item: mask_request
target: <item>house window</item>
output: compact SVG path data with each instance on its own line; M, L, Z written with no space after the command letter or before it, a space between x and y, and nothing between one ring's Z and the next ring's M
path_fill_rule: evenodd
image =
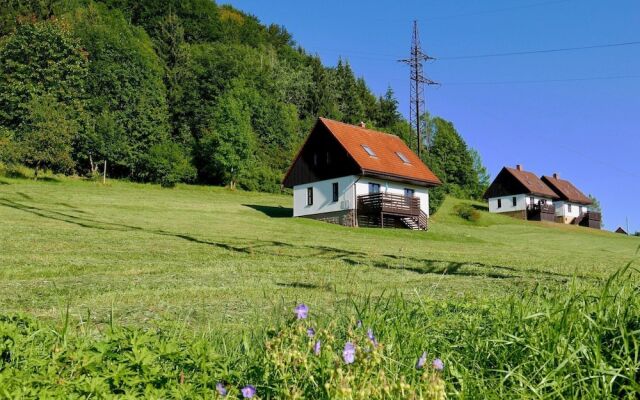
M502 206L502 202L501 200L503 199L497 199L497 208L501 208Z
M308 188L307 189L307 205L309 206L313 205L313 189L314 188L310 187Z
M338 182L336 182L332 184L333 202L337 202L339 198L339 189Z
M396 155L400 158L402 162L406 164L410 164L410 162L408 158L402 153L400 152L396 152Z
M372 157L376 157L376 155L375 153L369 146L362 144L362 147L368 155Z
M414 189L406 188L405 187L404 192L405 197L414 197L415 193L415 191Z
M530 205L535 205L535 199L534 197L530 197Z
M516 207L517 203L517 199L516 196L513 196L512 199L512 203L513 207Z
M568 212L571 213L572 211L572 205L570 204L568 204Z
M371 194L380 193L380 184L376 183L369 183L369 193Z

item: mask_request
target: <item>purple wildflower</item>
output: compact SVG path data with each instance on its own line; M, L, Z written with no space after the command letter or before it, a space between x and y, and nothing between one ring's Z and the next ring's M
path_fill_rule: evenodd
M227 390L224 385L220 382L219 381L216 385L216 389L220 396L225 397L227 394Z
M347 342L344 347L343 354L343 358L345 363L348 364L352 364L355 360L355 354L356 350L354 345L350 342Z
M248 399L253 398L256 394L256 390L254 386L250 385L248 385L241 389L241 390L243 397L243 398Z
M314 328L311 327L307 329L307 333L308 337L310 337L311 338L315 336L315 332Z
M419 358L416 364L416 369L419 369L423 368L426 363L427 352L423 352L422 356Z
M304 304L300 304L295 307L294 311L297 317L297 319L306 319L308 315L308 307Z
M442 360L438 358L437 358L433 360L432 364L433 368L439 371L442 371L444 368L444 364Z
M321 352L321 341L319 340L315 343L314 348L314 354L317 356L319 356Z
M369 339L375 348L376 346L377 348L378 343L373 333L373 331L370 327L367 331L367 335Z

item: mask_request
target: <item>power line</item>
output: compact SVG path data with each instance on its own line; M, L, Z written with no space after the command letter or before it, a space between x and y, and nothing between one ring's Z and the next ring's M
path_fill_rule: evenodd
M497 13L501 12L514 10L518 9L529 8L546 5L568 2L572 0L549 0L551 1L546 1L534 3L515 6L500 8L489 10L456 14L433 17L424 19L427 21L442 20L463 17L480 15L487 14Z
M640 45L640 41L630 41L626 42L622 42L581 46L545 49L517 51L500 53L493 53L469 55L459 55L440 57L434 57L439 61L474 59L514 56L542 54L557 53L596 49L622 47ZM398 58L398 56L386 53L369 52L359 51L345 51L337 49L320 48L316 48L316 50L331 52L340 55L344 55L350 57L368 59L390 60L390 58Z
M524 80L502 81L489 81L467 82L445 82L441 85L448 86L475 85L498 85L521 84L551 83L558 82L576 82L585 81L608 80L631 79L636 79L640 78L640 75L623 75L621 76L611 76L589 77L570 78L558 79L534 80Z
M634 45L639 45L640 41L632 41L630 42L625 42L605 44L594 45L575 47L571 47L548 49L535 50L500 53L494 53L475 55L467 55L443 57L438 58L438 60L449 60L472 59L481 58L498 57L513 56L535 54L544 54L549 53L573 51L603 48L618 47Z

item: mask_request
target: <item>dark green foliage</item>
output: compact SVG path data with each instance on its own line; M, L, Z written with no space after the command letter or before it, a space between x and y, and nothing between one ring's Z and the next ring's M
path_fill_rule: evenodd
M474 150L468 147L464 140L456 130L452 123L438 117L432 118L423 115L425 128L430 132L432 139L431 147L424 157L426 162L443 183L443 185L431 191L430 207L434 213L446 195L452 195L459 198L468 199L480 199L489 184L489 176L481 161L479 154Z
M398 103L390 87L382 98L374 96L363 79L356 77L347 61L339 60L335 67L324 67L318 57L309 55L297 46L284 27L277 25L263 26L257 18L225 5L219 6L211 0L41 0L31 1L5 0L0 9L0 126L20 135L25 118L26 106L32 97L50 95L68 108L68 118L77 122L71 155L76 174L92 175L106 163L109 176L144 180L161 179L147 169L151 148L171 141L191 153L199 181L273 192L281 190L280 182L296 150L319 116L356 124L363 120L371 127L399 135L406 141L412 138L411 130L398 111ZM448 183L461 187L473 197L477 197L478 187L464 174L467 160L460 171L452 171L447 162L438 163ZM443 154L449 154L451 147L441 146Z
M12 165L18 163L21 159L21 149L19 145L16 141L15 133L7 128L0 126L0 164Z
M159 182L162 187L173 187L180 182L191 182L195 177L196 171L181 145L168 141L163 143L152 146L147 154L141 167L142 171L141 178L148 181Z
M40 169L51 169L57 172L69 172L75 164L72 158L72 142L74 134L78 131L78 124L73 118L72 113L67 106L60 102L50 95L46 95L33 98L28 104L26 110L28 116L18 140L22 151L22 160L25 164L34 168L36 179Z
M460 203L454 207L455 214L461 218L471 222L475 222L479 220L481 215L479 211L474 208L471 204L464 203Z
M150 39L142 29L129 25L119 11L109 11L103 5L90 3L86 8L77 9L73 14L73 31L82 41L89 55L89 74L87 84L88 103L87 107L91 113L97 116L102 115L101 120L108 118L111 132L103 132L108 135L117 135L120 139L118 143L120 148L111 154L116 153L121 156L110 160L111 172L117 176L135 176L142 159L151 146L167 139L169 131L166 91L162 78L163 71ZM84 161L83 166L89 167L88 155L101 153L99 148L92 148L90 139L88 143L80 143L79 147L84 149L88 154L78 154L79 161ZM101 158L108 158L109 154L100 154ZM99 126L96 135L101 135Z
M79 41L72 37L67 24L53 20L37 22L28 21L19 25L16 31L0 41L0 125L15 130L21 130L27 117L27 104L35 97L43 95L52 95L57 101L80 110L82 100L85 96L85 90L88 64L86 55L81 48Z

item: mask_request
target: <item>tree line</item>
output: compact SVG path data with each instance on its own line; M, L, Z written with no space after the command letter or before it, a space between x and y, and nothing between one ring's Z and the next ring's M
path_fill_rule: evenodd
M325 67L318 56L301 49L282 25L262 25L258 19L232 7L205 0L4 0L0 12L0 163L20 163L33 168L36 174L44 169L89 176L105 172L110 176L171 186L178 182L195 182L274 192L281 190L281 178L295 152L319 115L353 124L363 121L375 128L400 135L410 144L411 128L398 111L398 103L390 87L382 97L373 94L362 77L357 79L348 62L339 59L336 66ZM477 153L468 148L451 123L441 118L424 118L433 136L433 147L424 160L446 183L440 191L478 198L488 178Z

